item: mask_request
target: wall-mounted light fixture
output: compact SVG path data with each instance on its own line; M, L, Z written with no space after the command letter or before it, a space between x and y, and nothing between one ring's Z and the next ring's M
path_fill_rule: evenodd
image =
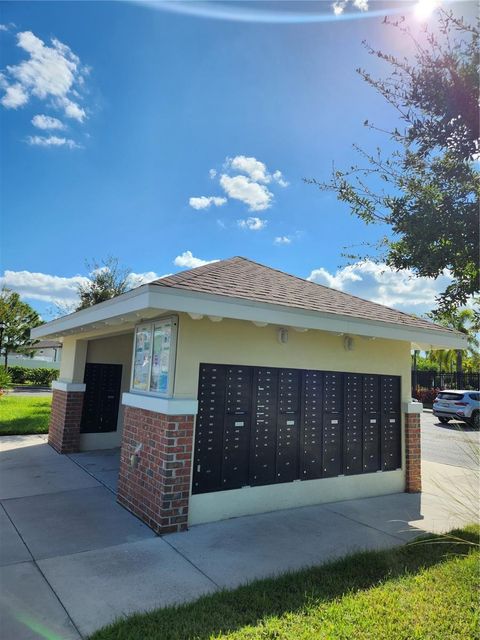
M278 328L277 335L278 342L281 344L286 344L288 341L288 329L284 328Z
M343 340L344 345L344 349L347 351L353 351L354 349L354 340L350 335L349 337L348 335L344 337L344 342Z

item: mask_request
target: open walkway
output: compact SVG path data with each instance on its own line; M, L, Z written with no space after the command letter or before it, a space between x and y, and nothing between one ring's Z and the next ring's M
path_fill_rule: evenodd
M234 519L218 523L197 526L185 533L156 537L149 528L116 503L114 494L118 452L112 451L60 456L46 444L45 436L12 436L0 438L0 492L1 638L23 640L47 637L58 640L84 638L94 631L117 618L134 612L194 599L203 594L288 570L321 563L359 549L378 549L401 544L426 531L444 531L472 519L471 514L459 507L457 498L473 491L472 472L458 467L430 462L424 462L424 493L420 495L397 494L390 496L343 502Z

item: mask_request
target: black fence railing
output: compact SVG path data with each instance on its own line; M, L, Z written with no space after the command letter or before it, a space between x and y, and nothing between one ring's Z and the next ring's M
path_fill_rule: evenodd
M454 372L418 371L412 371L412 389L469 389L480 390L480 373Z

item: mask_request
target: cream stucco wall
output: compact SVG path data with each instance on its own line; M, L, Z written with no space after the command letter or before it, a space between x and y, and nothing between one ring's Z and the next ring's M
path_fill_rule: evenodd
M176 398L197 398L199 363L235 364L282 367L397 375L402 377L402 401L410 400L410 343L380 339L370 340L354 336L353 351L345 351L343 336L318 331L298 332L290 328L287 344L278 343L276 326L256 327L253 323L226 319L214 323L208 319L192 320L188 315L180 314L174 392ZM402 455L402 470L290 483L195 495L190 498L189 523L193 524L266 511L404 491L405 482L403 450ZM402 442L404 426L402 417Z
M122 393L129 390L130 386L130 380L133 344L133 332L112 337L88 340L86 354L86 362L104 364L118 364L122 365L122 374L120 396L120 403L116 432L81 434L80 446L81 450L87 450L111 448L120 446L122 438L124 407L121 403L121 397Z
M402 401L410 399L411 372L410 343L382 339L370 340L354 336L354 351L346 351L343 345L344 337L325 332L312 330L301 333L289 328L288 344L280 344L277 339L277 326L257 327L252 323L225 319L221 322L214 323L208 319L192 320L187 314L180 314L174 392L176 398L197 398L199 363L205 363L284 367L397 375L402 375Z

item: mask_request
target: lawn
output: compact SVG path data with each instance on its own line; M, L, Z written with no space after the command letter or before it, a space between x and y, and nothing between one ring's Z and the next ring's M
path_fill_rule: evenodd
M204 597L193 603L132 616L96 632L90 640L205 640L209 639L248 640L468 640L479 639L478 600L479 565L479 528L472 526L453 533L467 543L436 538L384 551L359 553L329 564L261 581L230 591L225 591Z
M7 394L0 397L0 435L18 435L42 433L47 433L51 409L51 397L39 397L19 396Z

